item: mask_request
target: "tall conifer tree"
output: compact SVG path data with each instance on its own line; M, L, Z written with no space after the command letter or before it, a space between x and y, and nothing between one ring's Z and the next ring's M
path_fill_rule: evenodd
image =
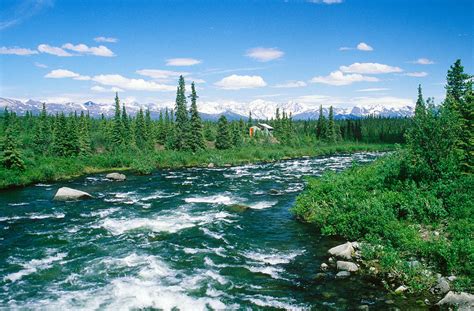
M195 88L194 81L191 85L191 93L190 98L191 102L190 113L190 135L191 133L190 146L191 150L195 152L195 151L206 148L205 147L203 133L203 126L202 121L197 108L197 99L198 97Z

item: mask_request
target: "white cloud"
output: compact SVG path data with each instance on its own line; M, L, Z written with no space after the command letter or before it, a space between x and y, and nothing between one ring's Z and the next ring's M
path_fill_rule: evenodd
M357 82L375 82L380 81L375 77L366 76L359 74L345 74L340 71L335 71L326 76L318 76L314 77L309 81L312 83L320 83L338 86L348 85Z
M99 75L92 77L92 80L103 85L119 87L119 88L127 90L146 91L176 91L176 86L161 84L156 82L143 80L144 79L133 79L127 78L117 74L108 74L106 75Z
M223 89L231 90L235 90L248 88L252 88L265 87L267 84L261 76L237 75L234 74L226 77L219 81L214 84L216 86Z
M196 65L202 63L202 61L197 59L191 58L173 58L171 59L167 59L166 61L166 65L169 66L191 66Z
M99 36L101 37L98 37L94 38L94 41L99 42L111 43L115 43L119 41L118 40L117 38L109 37Z
M429 74L426 72L409 72L405 74L406 76L415 77L425 77Z
M418 60L411 62L415 64L426 65L434 64L435 62L427 58L421 58L417 59Z
M74 45L70 43L67 43L62 46L63 50L64 49L70 50L81 54L88 54L97 56L108 57L112 57L116 55L111 51L111 50L106 47L102 45L101 45L97 47L90 47L84 44L80 44Z
M48 68L48 66L44 64L37 62L35 62L34 65L39 68Z
M355 48L347 47L340 47L339 50L342 51L352 50Z
M190 73L184 72L180 72L167 70L153 69L140 69L142 70L138 70L135 72L141 75L146 76L154 79L163 80L167 80L171 78L176 78L180 76L181 75L185 76L189 74Z
M65 78L71 78L77 80L88 80L92 79L88 76L83 76L79 74L69 70L61 69L55 69L50 72L43 77L48 78L52 78L56 79Z
M294 88L305 87L307 84L303 81L288 81L286 82L281 84L277 84L273 87L278 88Z
M123 92L123 90L117 87L105 88L101 86L96 85L96 86L91 87L91 90L97 92Z
M276 48L270 48L256 47L258 48L253 48L247 51L248 52L244 55L246 56L261 62L266 62L278 59L284 56L284 52Z
M38 47L38 51L42 53L45 53L55 55L61 57L67 57L74 56L74 55L70 53L59 47L56 47L45 44L40 44Z
M404 71L401 68L378 63L354 63L348 66L340 66L339 68L342 72L347 73L372 74L396 73Z
M391 89L388 88L368 88L364 89L360 89L356 91L358 92L372 92L387 91Z
M14 47L9 48L7 47L0 47L0 54L9 55L30 56L28 55L38 54L38 52L37 51L26 48Z
M329 4L327 5L334 4L339 4L343 2L343 0L309 0L308 2L319 4Z
M369 45L363 42L361 42L357 45L357 49L363 51L373 51L373 48Z

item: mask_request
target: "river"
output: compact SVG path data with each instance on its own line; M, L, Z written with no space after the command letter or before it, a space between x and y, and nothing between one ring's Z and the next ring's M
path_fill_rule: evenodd
M100 174L52 184L42 184L0 192L0 308L68 310L73 309L88 309L126 310L141 308L171 309L176 307L182 310L260 308L344 310L364 305L380 309L399 305L399 300L388 296L381 286L357 275L344 279L335 279L333 271L318 277L320 263L327 261L327 250L342 241L320 236L312 226L298 222L289 211L297 195L304 189L304 176L317 176L328 170L342 171L354 162L361 163L372 161L379 155L372 153L289 160L270 163L221 168L192 168L173 170L158 170L148 176L129 176L125 182L109 182ZM72 202L57 202L50 200L61 185L87 191L96 197L92 200ZM236 203L246 204L251 208L243 212L233 211L230 206Z

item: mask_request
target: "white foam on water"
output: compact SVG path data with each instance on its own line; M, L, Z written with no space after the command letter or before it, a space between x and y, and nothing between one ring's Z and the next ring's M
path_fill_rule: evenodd
M31 214L27 217L30 219L40 219L53 218L60 219L65 217L65 214L63 213L57 213L53 214Z
M270 307L279 309L290 310L307 310L308 308L309 307L295 305L293 299L285 299L267 296L261 295L254 295L245 299L256 305L259 307Z
M61 260L68 255L66 253L57 253L57 254L41 259L33 259L28 262L19 264L24 268L17 272L8 274L4 278L5 281L10 280L8 281L15 282L26 276L51 267L53 263Z
M202 227L204 228L200 228L200 230L204 232L207 235L214 238L219 240L223 240L224 239L224 235L223 234L219 234L211 231L209 229Z
M274 279L283 279L280 275L284 270L283 268L271 266L245 266L245 268L252 272L265 274L270 276Z
M282 253L274 250L270 253L254 252L255 251L246 252L242 253L245 257L252 260L252 261L259 262L263 264L271 265L286 264L292 261L296 257L302 254L302 251L298 251L287 253Z
M22 206L29 205L29 203L27 202L22 202L18 203L10 203L7 205L12 206Z
M120 208L108 208L110 209L106 209L97 211L93 211L89 213L81 213L80 215L83 217L95 217L99 216L100 218L104 218L120 210Z
M37 187L49 187L52 185L48 184L38 183L34 185Z
M234 199L229 196L223 195L215 195L213 196L206 196L196 197L186 198L184 199L186 203L199 203L218 204L229 205L237 203Z
M265 209L273 206L279 202L275 201L261 201L263 202L259 202L252 204L250 204L249 207L253 209L259 209L257 210L264 209Z
M154 199L169 198L178 195L178 193L172 193L168 194L160 190L142 198L140 199L143 201L156 200Z
M225 221L227 217L231 217L232 215L224 212L201 214L203 215L192 215L182 212L176 212L171 214L159 216L152 218L136 218L132 219L126 218L117 219L111 218L104 219L100 225L114 235L120 235L128 231L139 229L147 229L156 232L164 232L175 233L183 229L214 222L217 220Z

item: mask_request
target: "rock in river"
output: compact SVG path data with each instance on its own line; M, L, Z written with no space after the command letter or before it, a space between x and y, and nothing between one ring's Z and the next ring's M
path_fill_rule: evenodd
M63 187L59 188L56 194L53 199L56 200L61 201L74 200L85 199L94 198L89 193L74 189L67 187Z
M474 295L467 293L462 292L460 293L456 293L452 291L449 291L443 299L438 302L438 305L453 306L455 306L459 308L459 310L473 310L474 306Z
M243 212L249 209L250 207L245 205L239 204L234 204L229 206L229 209L236 212Z
M345 278L350 276L351 274L350 272L346 271L341 271L336 274L336 278Z
M450 285L448 281L445 277L441 277L439 278L438 278L436 286L432 288L432 292L436 294L446 294L450 289Z
M126 180L126 176L124 174L113 172L115 173L110 173L106 175L106 178L110 180L118 181L122 181Z
M330 255L338 257L345 259L350 259L352 258L352 254L354 251L354 249L351 243L352 242L347 242L347 243L339 245L330 249L328 251Z
M355 272L359 270L358 266L354 263L346 261L337 261L336 266L338 270L353 272Z

